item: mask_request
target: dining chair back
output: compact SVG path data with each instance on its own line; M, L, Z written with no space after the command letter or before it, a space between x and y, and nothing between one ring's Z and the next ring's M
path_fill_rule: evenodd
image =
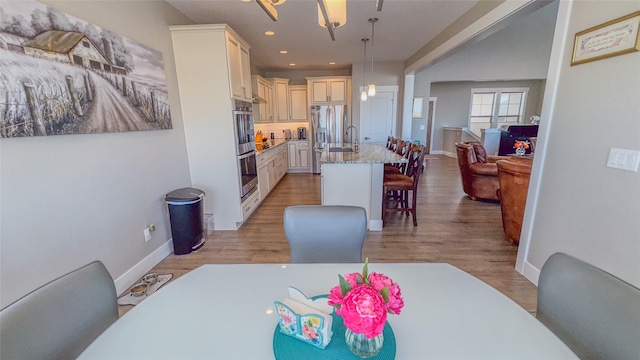
M118 319L117 296L114 283L109 273L101 262L96 261L60 277L42 286L9 305L0 311L0 359L75 359L105 330Z
M540 273L538 288L538 301L536 317L560 338L581 359L640 359L640 289L592 265L563 253L554 253L545 263Z
M291 263L357 263L362 262L362 249L367 231L367 220L366 211L363 207L347 206L300 205L286 208L284 214L284 225L285 235L290 245Z

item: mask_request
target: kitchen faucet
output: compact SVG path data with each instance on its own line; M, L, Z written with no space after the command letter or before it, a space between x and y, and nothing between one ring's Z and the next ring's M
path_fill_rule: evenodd
M353 128L355 133L357 134L357 127L353 126L355 125L351 125L347 127L345 135L346 136L350 135L349 134L349 130ZM352 136L351 141L352 145L354 143L354 139ZM356 136L355 140L356 144L358 140Z

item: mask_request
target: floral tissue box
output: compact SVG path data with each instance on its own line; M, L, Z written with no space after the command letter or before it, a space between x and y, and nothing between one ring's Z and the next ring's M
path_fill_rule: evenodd
M317 299L310 299L297 289L293 287L288 287L289 297L282 302L274 301L278 315L280 316L279 323L280 332L323 349L329 344L332 336L332 317L330 314L333 310L331 306L327 304L327 297L321 297Z

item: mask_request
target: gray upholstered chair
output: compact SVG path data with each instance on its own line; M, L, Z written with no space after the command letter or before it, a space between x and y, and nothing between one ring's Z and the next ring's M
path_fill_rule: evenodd
M362 249L367 231L367 220L365 208L350 206L331 206L309 205L307 206L294 206L286 208L284 214L284 226L285 234L290 246L291 258L291 263L337 263L362 262Z
M0 359L74 359L105 330L118 319L117 296L113 280L102 263L96 261L60 277L44 285L4 308L0 313Z
M538 301L536 317L552 331L583 360L590 359L640 359L640 289L635 287L596 267L563 253L556 253L549 258L541 270L538 287Z

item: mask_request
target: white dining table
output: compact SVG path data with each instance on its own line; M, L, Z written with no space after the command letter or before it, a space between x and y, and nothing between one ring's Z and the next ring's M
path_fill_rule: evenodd
M274 359L273 339L278 320L273 301L281 301L288 296L287 288L292 285L309 297L328 293L330 288L338 284L338 274L362 271L362 264L208 264L200 267L169 283L127 313L110 327L83 352L81 359ZM389 315L388 322L395 334L396 359L577 359L574 353L536 318L514 302L482 281L451 265L440 263L369 263L369 272L384 273L400 285L405 303L400 315Z

